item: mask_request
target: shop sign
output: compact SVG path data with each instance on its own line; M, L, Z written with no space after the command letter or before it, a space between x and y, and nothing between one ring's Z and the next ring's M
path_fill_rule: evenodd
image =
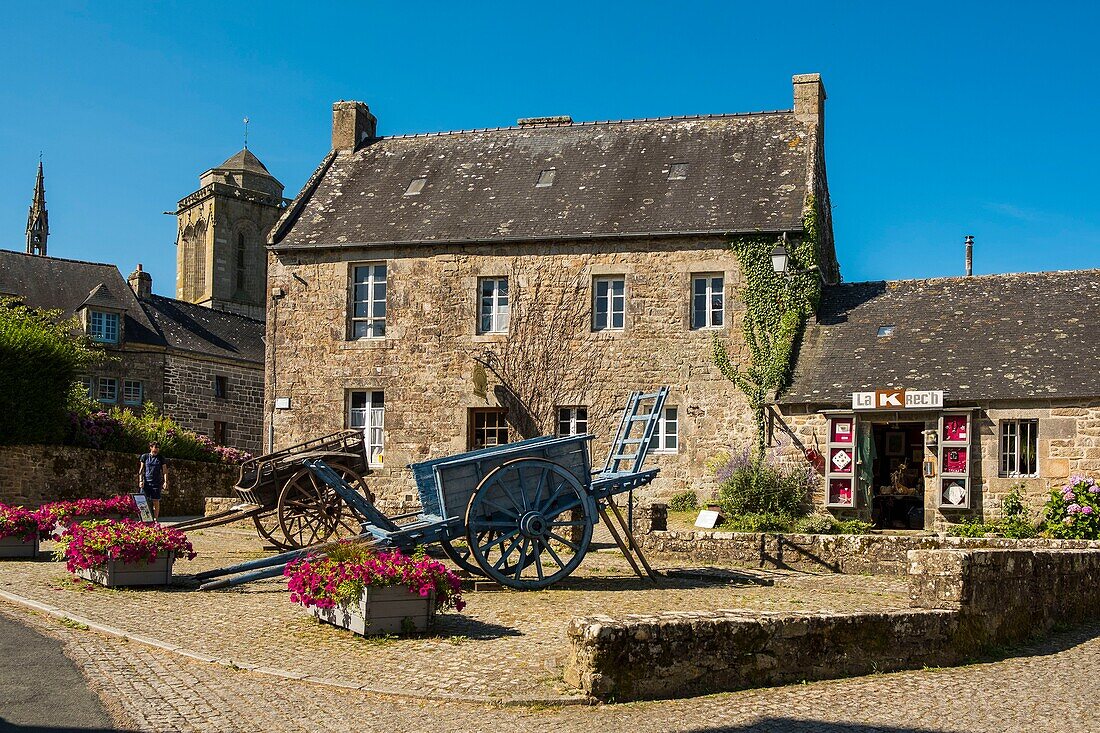
M921 390L890 389L865 392L852 392L852 410L883 410L934 409L943 407L943 390Z

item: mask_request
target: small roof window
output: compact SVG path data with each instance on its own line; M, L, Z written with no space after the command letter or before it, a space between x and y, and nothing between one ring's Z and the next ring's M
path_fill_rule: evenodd
M682 180L686 179L689 167L689 163L673 163L670 167L668 176L668 180Z
M426 184L427 178L425 177L420 177L412 180L404 194L406 196L416 195L420 194Z
M881 338L892 336L895 330L895 325L887 325L878 327L877 336Z
M536 187L549 187L553 185L556 171L555 169L542 170L536 183Z

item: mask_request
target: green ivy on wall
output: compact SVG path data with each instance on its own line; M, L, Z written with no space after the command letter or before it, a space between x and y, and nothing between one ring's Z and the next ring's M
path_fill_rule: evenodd
M821 292L821 277L815 268L819 235L816 208L813 197L808 196L803 215L803 234L801 238L788 240L785 245L789 256L788 275L774 273L769 255L778 241L772 236L741 236L729 242L740 262L742 282L741 296L745 305L742 332L749 354L749 364L743 369L733 362L718 335L713 338L713 358L716 365L746 396L753 411L756 431L755 449L757 457L762 455L765 444L765 406L777 392L789 384L800 339L807 321L817 307Z

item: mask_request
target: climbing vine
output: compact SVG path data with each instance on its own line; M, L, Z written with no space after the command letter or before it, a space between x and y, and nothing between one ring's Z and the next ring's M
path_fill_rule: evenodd
M778 240L768 236L744 236L733 239L730 244L740 263L743 285L741 295L745 308L742 331L749 358L747 366L743 368L732 360L722 340L716 335L713 340L713 359L723 374L745 394L753 411L756 431L755 453L761 457L765 444L765 407L775 394L789 384L800 339L807 320L816 309L821 294L821 277L816 269L808 269L816 264L819 234L816 208L812 194L807 199L803 215L803 234L801 238L788 240L785 245L789 256L788 275L775 274L769 257Z

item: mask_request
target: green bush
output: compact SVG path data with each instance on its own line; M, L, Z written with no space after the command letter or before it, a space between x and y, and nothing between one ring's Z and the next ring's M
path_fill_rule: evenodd
M9 299L0 299L0 424L0 442L12 444L58 442L64 434L70 392L82 373L103 358L103 353L80 333L74 320L61 320L61 312L32 310Z
M671 498L668 503L669 510L679 512L695 511L699 507L697 494L693 491L684 491L674 494Z
M838 522L832 515L823 513L814 513L800 518L795 521L792 528L794 532L809 534L833 534L837 532L837 528Z
M769 460L755 460L749 457L748 451L744 451L716 471L720 483L718 502L729 516L756 514L784 515L793 519L809 514L811 492L817 484L816 474L807 466L794 467L781 464L775 465Z
M1092 478L1081 475L1073 475L1064 487L1053 489L1044 508L1044 533L1054 538L1100 540L1100 485Z
M741 532L786 532L790 531L794 520L788 515L777 513L747 513L728 517L727 524L729 530Z
M998 525L999 532L1007 538L1014 539L1029 539L1038 536L1038 530L1033 523L1024 518L1018 517L1010 517L1001 521Z
M868 534L873 528L873 524L859 520L853 519L838 522L836 526L836 530L838 534L853 535L859 535Z
M997 525L984 523L979 518L969 518L962 522L950 525L947 530L947 535L955 537L966 537L975 538L984 537L988 534L998 532Z

